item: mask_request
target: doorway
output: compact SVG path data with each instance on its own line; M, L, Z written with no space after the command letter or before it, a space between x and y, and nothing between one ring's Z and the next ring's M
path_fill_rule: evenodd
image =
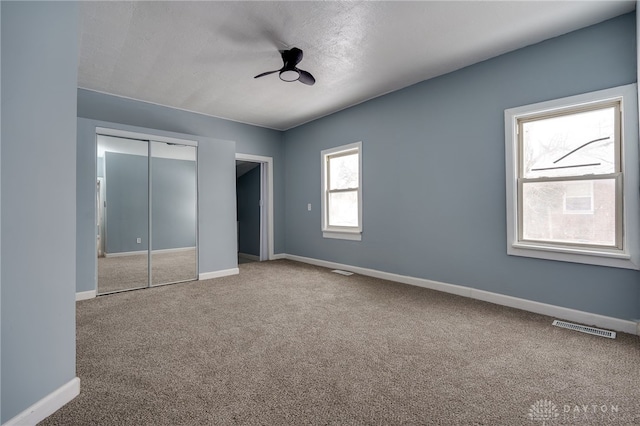
M274 253L273 228L273 159L269 157L258 156L246 154L236 154L237 237L238 257L238 264L254 261L263 261L273 259Z
M97 228L97 291L99 295L181 282L197 280L197 146L195 142L156 137L100 128L97 135L97 176L96 197L98 201Z

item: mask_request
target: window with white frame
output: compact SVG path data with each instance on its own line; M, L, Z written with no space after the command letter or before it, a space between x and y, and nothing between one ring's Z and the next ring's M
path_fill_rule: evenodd
M627 268L638 269L638 166L637 162L638 148L637 90L635 84L612 89L506 110L505 115L507 174L507 218L508 254Z
M324 238L332 238L356 240L360 240L362 231L362 169L361 165L362 145L360 141L356 143L321 151L322 171L322 229Z

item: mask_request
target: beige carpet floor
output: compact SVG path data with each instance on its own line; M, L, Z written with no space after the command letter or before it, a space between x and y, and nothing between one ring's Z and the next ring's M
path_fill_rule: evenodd
M398 424L481 425L640 424L640 338L620 333L616 341L550 326L552 318L434 291L362 276L340 276L323 268L282 260L240 265L240 275L99 297L77 303L77 373L81 380L81 394L41 424L50 425L372 425Z
M148 257L145 253L127 256L98 258L98 293L101 294L116 291L144 287L148 286ZM152 275L153 285L196 279L197 275L196 266L196 249L190 249L173 252L153 252L152 257Z

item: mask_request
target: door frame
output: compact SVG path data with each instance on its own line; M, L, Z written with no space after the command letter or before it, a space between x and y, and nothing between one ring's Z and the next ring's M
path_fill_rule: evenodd
M98 257L104 256L106 244L106 234L105 229L106 219L105 196L106 192L105 183L105 177L97 177L97 186L96 190L97 194L97 224L99 231L97 235L98 242L97 246L98 253Z
M250 154L236 153L235 160L259 163L261 168L260 177L260 261L269 260L274 260L274 237L273 214L273 157L262 156Z

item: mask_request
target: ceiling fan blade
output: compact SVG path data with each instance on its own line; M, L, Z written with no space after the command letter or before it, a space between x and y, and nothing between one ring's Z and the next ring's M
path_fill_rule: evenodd
M255 76L254 78L258 78L261 77L278 72L281 70L273 70L275 71L271 71L265 72Z
M301 49L295 47L288 50L282 50L280 51L284 64L284 68L293 68L301 61L303 57L303 53Z
M299 72L299 76L298 81L299 81L307 85L312 85L315 83L315 79L309 72L299 69L296 70Z

